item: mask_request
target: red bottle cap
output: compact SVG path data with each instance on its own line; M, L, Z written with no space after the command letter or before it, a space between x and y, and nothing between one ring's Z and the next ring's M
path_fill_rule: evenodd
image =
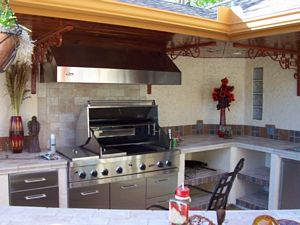
M190 189L188 187L184 186L180 186L176 188L176 192L175 195L182 198L186 198L190 197Z

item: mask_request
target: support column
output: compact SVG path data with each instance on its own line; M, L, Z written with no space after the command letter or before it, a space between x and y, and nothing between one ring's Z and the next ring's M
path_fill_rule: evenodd
M279 195L280 181L281 163L281 159L278 155L274 154L271 154L270 169L269 191L268 209L271 210L276 210L278 209L279 201Z
M0 175L1 190L0 195L0 205L3 206L9 206L9 187L8 174L2 174L4 175Z
M185 154L183 153L180 154L179 163L178 179L178 185L184 184L184 174L185 170L184 172L185 168Z

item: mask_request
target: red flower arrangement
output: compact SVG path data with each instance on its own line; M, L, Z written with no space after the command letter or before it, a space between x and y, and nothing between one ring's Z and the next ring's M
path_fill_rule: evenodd
M214 88L213 92L212 93L212 97L214 101L218 101L217 108L217 110L220 110L220 126L218 131L218 135L221 137L224 137L226 128L224 127L226 126L225 111L226 107L229 111L230 103L233 101L235 101L234 94L232 93L234 89L234 86L228 86L228 80L225 76L225 78L221 80L221 84L220 88Z
M230 103L235 100L234 95L232 92L234 90L234 86L228 86L228 80L225 76L225 78L221 80L221 84L220 88L214 88L212 95L214 101L218 101L217 108L219 110L222 108L228 108L229 111L229 109Z

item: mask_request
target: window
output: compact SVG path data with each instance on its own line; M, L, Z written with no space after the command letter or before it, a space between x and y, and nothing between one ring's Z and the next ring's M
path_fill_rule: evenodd
M253 74L253 119L256 120L262 120L263 106L263 68L259 67L255 68L254 67Z

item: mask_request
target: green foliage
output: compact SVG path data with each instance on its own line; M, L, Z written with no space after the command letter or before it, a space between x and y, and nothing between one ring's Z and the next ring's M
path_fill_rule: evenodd
M190 0L187 4L192 6L201 7L206 7L206 6L220 2L222 0Z
M5 74L7 90L11 101L11 106L13 110L14 115L19 115L21 105L26 98L28 98L27 94L31 91L27 89L26 90L26 86L28 79L29 81L29 72L30 67L24 63L21 63L17 62L9 67Z
M4 27L5 28L10 28L15 27L17 23L17 19L14 13L10 7L9 2L9 0L2 0L0 4L0 25Z

